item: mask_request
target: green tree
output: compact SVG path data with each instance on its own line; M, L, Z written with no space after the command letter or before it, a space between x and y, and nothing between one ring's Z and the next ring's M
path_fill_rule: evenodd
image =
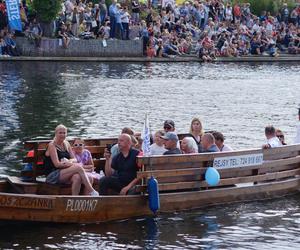
M260 15L262 11L267 10L265 11L269 11L273 14L276 14L277 11L281 9L283 3L287 3L290 10L291 9L296 5L294 0L233 0L233 3L247 3L247 2L251 4L251 9L252 13L256 15Z
M40 21L45 23L49 23L54 20L57 16L61 8L61 0L33 0L32 5L33 9L36 13L39 20Z
M32 5L32 9L36 14L38 20L41 24L41 25L43 32L43 36L50 37L54 36L54 30L53 21L57 18L58 14L61 9L62 0L33 0Z

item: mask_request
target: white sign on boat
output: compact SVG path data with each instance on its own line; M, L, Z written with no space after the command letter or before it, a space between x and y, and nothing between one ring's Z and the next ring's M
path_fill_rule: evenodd
M261 153L257 154L252 154L236 156L220 157L214 159L213 163L213 167L219 168L223 168L242 167L258 165L261 165L263 162L263 154Z

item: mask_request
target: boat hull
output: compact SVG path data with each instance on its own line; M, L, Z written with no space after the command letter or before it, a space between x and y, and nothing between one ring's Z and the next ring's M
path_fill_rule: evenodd
M56 222L63 223L96 223L114 220L126 219L136 217L151 215L152 213L148 207L148 199L147 195L111 196L90 197L86 196L62 196L24 195L18 194L0 193L0 220L21 221ZM251 184L240 187L227 187L185 192L166 193L160 194L160 199L161 205L160 212L171 212L205 207L214 205L245 201L268 199L294 194L300 191L300 177L296 177L292 179L274 182L268 182L255 185Z

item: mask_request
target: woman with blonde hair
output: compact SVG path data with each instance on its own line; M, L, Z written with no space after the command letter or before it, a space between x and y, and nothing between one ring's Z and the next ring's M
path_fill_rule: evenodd
M78 163L74 156L70 143L66 139L67 133L67 129L63 124L56 126L55 132L55 136L53 140L49 143L46 150L45 155L44 163L47 176L46 178L46 182L52 184L71 183L72 187L72 195L78 195L81 188L81 184L85 185L84 186L84 194L95 196L99 196L98 192L94 190L90 182L82 165Z
M200 153L202 152L201 139L201 138L204 134L203 126L201 120L198 118L193 118L191 122L190 128L190 132L189 136L193 138L195 141L198 147L198 152Z

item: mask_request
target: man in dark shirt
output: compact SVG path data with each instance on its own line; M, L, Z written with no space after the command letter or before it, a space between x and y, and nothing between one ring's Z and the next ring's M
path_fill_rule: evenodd
M214 134L209 133L205 133L202 137L201 139L201 143L203 150L202 152L204 153L205 152L218 152L220 151L216 144L215 143L215 139L213 135Z
M163 136L160 137L165 140L164 143L167 150L163 155L179 154L183 154L182 153L178 147L177 149L177 144L179 139L178 138L177 134L174 132L168 132Z
M108 189L111 189L121 194L122 195L126 195L131 188L135 186L138 181L137 176L137 172L139 168L136 161L136 157L139 153L139 151L131 147L131 139L130 135L126 134L121 134L118 139L118 145L120 152L115 156L111 160L111 154L106 149L104 155L106 159L105 168L105 172L106 176L101 178L99 182L99 195L105 195L108 193Z

